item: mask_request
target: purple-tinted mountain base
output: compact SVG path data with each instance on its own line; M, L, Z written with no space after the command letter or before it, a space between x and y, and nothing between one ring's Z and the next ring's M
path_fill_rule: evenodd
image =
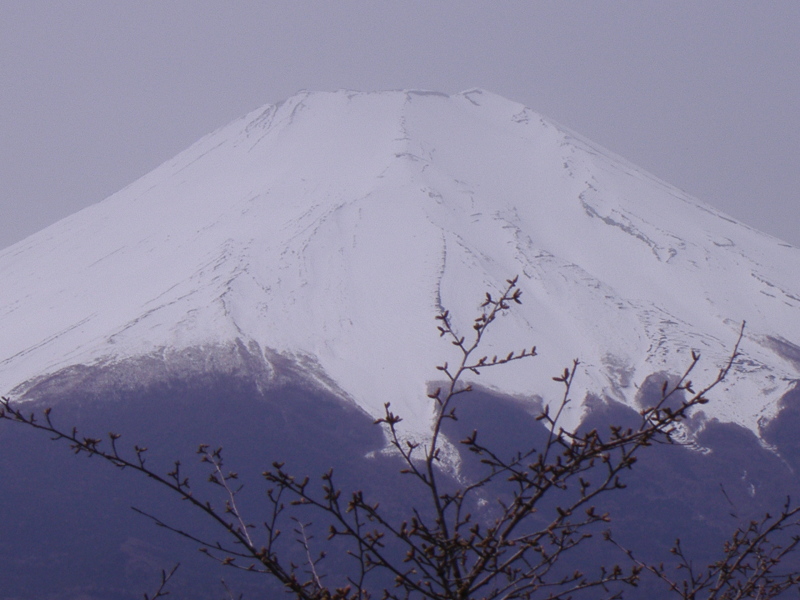
M169 588L176 597L222 598L221 578L246 597L277 597L281 591L269 578L242 575L214 564L190 542L161 529L129 508L133 505L174 525L200 534L214 531L182 502L133 472L122 472L98 460L72 455L66 447L24 427L5 422L0 429L0 478L3 494L3 517L0 521L0 563L3 569L2 600L103 600L139 598L157 582L160 569L183 563ZM99 438L109 431L122 434L121 447L148 446L149 466L165 471L179 458L199 490L206 475L193 452L200 443L223 446L227 466L238 472L246 487L239 500L240 510L256 524L266 518L262 472L278 459L293 473L314 479L332 467L343 490L362 490L381 504L383 512L399 522L410 517L412 507L425 507L422 490L400 473L401 463L383 452L384 436L363 409L297 380L266 391L258 389L252 378L207 375L206 379L166 381L145 390L114 392L112 398L71 389L31 403L31 407L53 406L53 420ZM659 445L644 450L639 461L625 477L627 489L607 494L597 507L611 512L614 534L644 560L670 561L669 547L679 536L698 564L713 560L736 527L782 505L788 493L800 498L796 467L800 462L796 435L800 412L795 398L786 398L783 410L764 434L776 447L768 450L751 431L733 424L709 423L696 438L705 450ZM546 433L526 402L476 391L458 399L458 422L446 421L445 433L455 445L476 427L484 444L507 456L544 443ZM593 401L583 427L635 424L638 414L621 403ZM602 562L624 562L624 557L600 542L599 538L572 556L563 568L587 570ZM336 545L324 564L332 579L345 575L355 564ZM667 598L659 583L646 578L639 589L626 592L626 598ZM506 492L501 487L486 490L481 516L488 517ZM463 451L461 478L477 477L482 467ZM327 528L318 514L310 530L321 549ZM300 549L288 543L285 555L302 564ZM540 512L543 523L559 499L554 497ZM97 380L106 380L109 374L95 373Z

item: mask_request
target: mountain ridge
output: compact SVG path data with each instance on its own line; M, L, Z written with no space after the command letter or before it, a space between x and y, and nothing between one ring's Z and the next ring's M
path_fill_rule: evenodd
M279 104L260 108L216 131L114 195L0 252L0 280L7 282L0 300L0 335L6 342L0 361L0 386L22 399L33 384L76 365L101 367L175 351L234 344L257 348L265 363L317 364L311 377L322 387L348 397L375 417L389 400L414 434L424 434L432 412L424 393L436 380L435 366L453 355L438 339L433 317L446 306L466 332L485 292L499 290L506 278L519 274L524 305L499 321L486 342L489 355L537 345L541 356L527 366L509 365L496 375L488 369L476 382L507 395L548 399L556 391L545 384L577 355L584 365L576 381L576 398L592 394L636 406L639 387L652 372L677 373L689 364L691 348L703 352L701 377L711 378L732 349L740 323L748 320L743 357L725 386L725 401L707 409L707 417L741 424L755 432L777 412L779 400L797 381L800 327L793 318L800 304L800 255L795 248L741 224L523 106L479 89L452 95L416 91L301 93ZM577 425L584 412L579 402L566 414L566 425Z

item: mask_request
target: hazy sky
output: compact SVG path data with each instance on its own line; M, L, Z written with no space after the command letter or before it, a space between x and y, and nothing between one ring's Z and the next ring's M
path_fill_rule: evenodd
M0 247L4 247L85 206L103 199L218 127L263 104L276 102L301 90L424 88L452 93L478 86L521 102L605 146L664 179L749 224L800 246L800 4L797 0L741 1L616 1L326 0L248 1L0 0Z

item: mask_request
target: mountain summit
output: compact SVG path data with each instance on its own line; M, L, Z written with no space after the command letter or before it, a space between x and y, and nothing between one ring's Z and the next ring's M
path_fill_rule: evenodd
M548 383L576 356L582 361L573 396L615 400L636 407L648 375L683 372L694 348L704 356L696 381L711 380L733 348L742 320L748 320L742 352L721 399L708 405L706 416L753 429L776 414L779 399L797 382L800 362L800 253L798 249L747 227L525 107L480 89L451 95L419 91L301 93L277 105L261 108L209 135L120 192L0 252L0 389L30 400L61 386L103 391L103 386L142 386L163 379L217 371L255 378L262 387L296 375L351 400L375 417L389 400L411 432L425 433L432 412L425 390L437 380L436 365L456 356L456 349L439 339L433 317L446 306L466 335L485 291L498 291L517 274L524 304L499 320L486 340L485 354L537 346L540 358L484 372L476 382L499 393L548 401L559 391ZM586 404L574 403L567 418L574 425L583 416Z

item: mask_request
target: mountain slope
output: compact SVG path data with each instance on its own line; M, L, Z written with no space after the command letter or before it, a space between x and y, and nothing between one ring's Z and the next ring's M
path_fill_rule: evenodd
M576 382L576 399L591 393L635 406L640 385L654 372L677 373L688 365L690 348L700 350L704 358L697 380L711 379L732 349L742 320L748 321L742 359L726 384L723 401L710 404L706 415L757 429L776 413L778 400L794 385L800 364L800 251L741 224L524 107L479 89L452 96L424 92L302 93L278 105L262 108L215 132L118 193L0 252L0 389L32 399L48 377L114 367L127 385L210 370L254 373L263 386L290 372L303 372L321 386L349 398L375 416L389 400L411 432L425 432L431 415L425 387L436 381L435 365L455 356L452 346L440 341L432 318L446 306L467 333L484 291L502 289L506 278L519 274L524 304L497 323L484 348L490 354L537 345L540 358L481 374L480 383L509 395L549 397L558 390L545 384L577 355L584 364ZM576 402L565 419L576 424L584 411Z

